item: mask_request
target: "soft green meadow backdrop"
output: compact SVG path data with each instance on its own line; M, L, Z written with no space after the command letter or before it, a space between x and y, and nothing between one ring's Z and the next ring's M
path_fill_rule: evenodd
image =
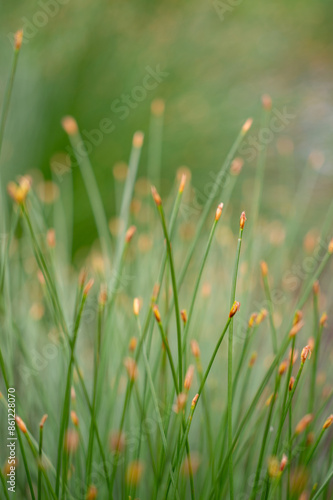
M59 122L66 113L75 116L81 128L89 131L98 128L101 119L108 118L114 122L114 128L90 154L109 218L115 212L112 169L116 162L127 161L132 137L135 130L143 130L147 136L138 176L147 175L147 145L149 137L150 104L157 96L166 100L162 161L163 191L167 192L179 166L186 165L192 170L193 184L198 187L209 181L208 173L217 170L239 128L248 116L254 117L253 136L258 136L261 94L267 93L272 96L274 106L281 112L285 109L295 117L270 141L264 198L269 217L279 218L280 211L288 209L291 197L312 150L318 151L324 155L317 185L313 194L316 198L316 212L313 220L324 210L332 189L331 168L332 84L333 80L331 23L333 6L328 0L287 1L229 0L224 1L160 2L143 1L127 2L109 2L105 0L63 0L47 2L1 0L0 95L2 99L12 56L10 35L22 26L26 28L26 42L21 53L1 162L5 182L32 169L39 169L46 178L51 178L50 161L56 154L66 151L68 142ZM83 184L77 169L73 169L75 196L75 223L74 250L97 235ZM144 80L147 65L154 69L158 66L168 75L127 113L113 112L110 106L124 94L129 94ZM256 163L250 154L242 154L245 164L234 205L237 218L242 204L238 201L251 195L251 184ZM276 197L276 207L270 202Z

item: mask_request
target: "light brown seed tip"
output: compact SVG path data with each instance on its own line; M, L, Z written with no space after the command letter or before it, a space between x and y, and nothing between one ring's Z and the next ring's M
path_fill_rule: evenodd
M244 160L242 158L238 157L236 157L232 162L230 168L230 173L235 176L240 174L241 171L244 164Z
M328 251L331 255L333 252L333 239L331 239L329 243L328 250Z
M260 263L261 269L261 273L263 277L266 277L268 274L268 267L266 262L265 261L261 261Z
M62 119L61 123L64 130L68 135L76 135L78 132L78 126L76 120L71 116L66 116Z
M297 434L297 435L303 432L313 420L314 416L311 414L307 414L300 420L295 429L295 434Z
M288 366L288 362L285 360L283 361L282 361L279 367L279 368L278 372L281 377L285 372Z
M198 359L200 356L200 348L198 342L195 340L191 340L190 344L192 353L194 357Z
M159 324L160 322L161 324L161 317L158 306L155 304L153 307L153 311L155 318Z
M127 230L125 235L125 239L126 243L129 243L131 241L133 237L136 232L136 226L132 225Z
M137 148L141 148L143 144L144 136L143 132L141 131L136 131L133 137L133 147Z
M127 358L125 358L124 363L128 376L131 381L135 381L137 379L138 375L138 368L136 363L134 359L129 357Z
M271 110L272 106L272 101L271 97L267 94L264 94L261 99L263 108L268 111Z
M320 290L319 282L318 280L314 282L313 287L313 292L315 295L319 295L318 294Z
M323 429L327 429L328 428L332 425L333 421L333 415L331 414L326 420L323 426Z
M178 414L179 412L183 411L186 405L187 398L187 394L183 392L180 392L177 397L176 402L173 406L173 411Z
M257 352L253 352L251 355L249 362L249 366L251 369L254 365L256 361L258 356Z
M245 122L242 128L242 133L245 134L248 132L252 125L253 121L253 119L252 118L248 118Z
M246 220L246 215L244 211L243 211L240 217L240 229L244 230L242 229L244 229L245 222L247 219Z
M25 434L27 433L27 429L25 424L21 418L20 418L17 414L15 418L16 422L16 423L20 430Z
M159 206L162 204L162 200L155 187L153 185L151 188L152 196L156 205Z
M252 313L249 320L248 325L249 328L252 328L255 321L257 317L257 313L253 312L255 313Z
M222 213L223 207L224 206L223 203L220 203L217 208L216 210L215 219L217 222L220 218Z
M191 407L193 409L194 409L197 403L199 396L199 394L196 394L192 400Z
M240 302L236 301L235 301L232 306L229 313L229 318L232 318L240 308Z
M292 391L294 385L295 379L293 376L290 378L289 385L289 391Z
M99 305L103 307L104 307L107 301L107 287L105 284L101 284L100 288L99 299Z
M133 305L133 311L135 316L138 316L140 311L140 302L139 298L134 298Z
M94 282L94 280L95 279L91 278L84 287L83 291L83 295L86 296L87 296L93 286Z
M320 326L326 326L327 324L328 317L327 313L323 313L320 319Z
M56 245L56 237L55 230L52 228L50 228L47 232L46 238L47 244L49 248L54 248Z
M283 454L280 464L280 471L282 472L285 468L288 462L288 457L284 454Z
M129 342L129 347L128 347L130 352L134 352L136 348L137 344L137 338L135 337L131 337L130 341Z
M88 488L86 496L86 500L94 500L96 499L98 494L98 490L97 490L96 486L92 485L91 484Z
M301 356L301 360L303 364L305 363L306 359L311 357L311 349L309 345L307 345L302 349Z
M182 320L185 326L187 322L187 313L185 309L184 309L180 311L180 313Z
M14 38L15 50L20 50L22 44L23 38L23 30L18 30L15 34Z
M160 98L157 98L153 100L151 104L151 111L155 116L159 116L163 115L165 108L165 104L164 100Z
M46 421L48 417L48 415L46 414L44 414L40 422L39 427L42 428L43 428Z
M179 193L183 193L186 183L186 174L182 174L179 187Z
M75 411L73 410L71 410L71 414L70 412L72 422L74 426L78 427L79 425L79 420L77 415Z
M256 321L255 321L257 326L267 317L268 313L268 311L267 310L263 308L256 317Z
M186 373L184 383L184 387L185 391L189 391L190 388L192 384L194 373L194 369L195 371L194 365L190 365Z
M301 329L304 325L304 321L301 320L295 324L294 325L291 329L289 333L289 337L295 337L295 336Z

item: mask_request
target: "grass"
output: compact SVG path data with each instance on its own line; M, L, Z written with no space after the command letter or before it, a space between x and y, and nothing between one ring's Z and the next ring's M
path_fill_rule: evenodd
M61 214L70 214L73 193L59 181L60 199L46 210L35 191L33 178L26 175L7 185L11 210L6 220L9 238L1 254L1 340L0 345L1 423L8 420L7 394L15 389L17 450L16 455L16 493L19 498L86 499L103 498L280 499L331 498L331 426L333 419L329 411L333 390L320 390L324 371L330 377L324 304L330 304L330 289L324 276L332 271L332 208L318 225L321 236L311 255L296 252L294 235L288 222L287 241L280 249L279 266L294 253L309 264L300 286L293 290L283 289L285 301L279 303L267 245L266 235L258 231L265 181L266 147L258 158L251 222L242 211L238 226L229 215L233 205L233 189L242 173L233 171L238 151L253 122L246 119L199 211L190 181L182 171L173 189L164 197L149 181L137 178L144 137L140 131L134 135L126 180L116 187L119 210L118 230L109 225L89 156L76 155L98 233L98 240L77 266L65 241L71 240L71 222L58 233L52 231L52 221L62 220ZM155 185L161 187L160 178L164 104L159 102L158 110L152 105L151 133L148 138L149 168ZM0 124L0 146L6 125L17 60L17 49ZM75 118L67 117L62 123L75 152L81 139ZM4 498L8 498L8 458L2 446L1 482ZM267 123L271 102L267 95L263 101L263 126ZM193 227L186 217L195 207L195 227L188 238L186 231ZM6 440L6 422L2 430Z

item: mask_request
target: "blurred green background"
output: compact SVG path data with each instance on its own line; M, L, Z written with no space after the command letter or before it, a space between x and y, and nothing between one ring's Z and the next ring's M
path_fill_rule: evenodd
M268 215L278 219L285 202L285 211L312 151L321 167L312 196L316 197L315 210L311 210L312 223L324 213L332 192L332 50L332 24L333 4L329 0L279 1L250 0L154 2L149 1L111 2L104 0L1 1L0 100L3 96L12 58L11 34L23 26L27 34L20 58L1 162L4 182L32 169L41 170L46 178L51 178L50 161L57 154L66 150L68 140L59 122L66 113L75 116L82 131L96 129L103 118L112 119L115 128L92 151L90 156L109 217L115 212L112 169L116 162L128 160L133 132L142 130L147 134L138 176L146 176L151 101L159 96L166 102L162 159L163 191L167 191L179 166L186 165L192 170L194 187L208 182L208 172L219 168L235 136L248 116L254 117L253 135L258 134L261 110L260 100L263 93L271 94L274 108L282 112L285 107L295 118L270 142L263 200ZM75 200L74 227L74 250L96 237L95 227L78 168L73 170ZM145 78L147 65L154 69L158 66L168 75L123 117L110 109L111 105L124 94L130 94ZM243 155L245 163L234 204L237 210L251 199L251 184L256 162ZM311 208L311 199L304 200Z

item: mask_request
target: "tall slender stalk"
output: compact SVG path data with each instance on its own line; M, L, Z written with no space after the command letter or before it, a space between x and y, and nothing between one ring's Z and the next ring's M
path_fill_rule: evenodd
M229 327L228 350L228 439L229 461L229 481L230 499L233 500L234 496L233 469L232 442L233 437L232 424L233 387L233 370L232 366L233 358L233 318L231 318ZM241 215L238 242L236 253L231 292L230 301L230 308L235 300L238 271L243 231L246 219L244 211Z

